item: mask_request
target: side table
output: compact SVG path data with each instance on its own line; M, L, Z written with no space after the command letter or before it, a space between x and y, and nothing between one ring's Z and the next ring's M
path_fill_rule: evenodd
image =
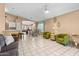
M55 41L55 36L54 38L55 34L51 34L51 36L50 40Z
M78 46L79 42L79 35L72 35L71 38L73 39L71 39L74 43L76 47Z

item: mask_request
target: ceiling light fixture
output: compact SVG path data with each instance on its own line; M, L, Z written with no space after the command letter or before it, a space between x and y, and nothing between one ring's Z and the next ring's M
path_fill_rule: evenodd
M49 6L45 5L45 12L44 10L45 14L48 14L50 11L49 12L48 7Z

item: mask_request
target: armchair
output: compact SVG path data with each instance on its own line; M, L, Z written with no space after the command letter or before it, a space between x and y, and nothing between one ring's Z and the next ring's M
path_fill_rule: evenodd
M57 34L59 35L55 35L56 42L60 43L64 45L68 45L69 43L69 36L66 34Z
M43 37L47 39L51 38L51 33L49 32L44 32L43 35Z

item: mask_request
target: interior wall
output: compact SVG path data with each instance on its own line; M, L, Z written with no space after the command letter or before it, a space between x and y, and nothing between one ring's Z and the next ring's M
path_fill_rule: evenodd
M18 16L17 15L16 22L16 30L22 30L22 22L23 18L22 18Z
M9 22L16 22L17 17L13 15L6 13L5 14L5 21L6 19L5 25L6 23L5 29L7 30L11 29L9 27ZM15 27L15 29L16 29L16 28Z
M21 17L17 16L6 13L5 14L6 24L6 28L5 26L6 30L9 30L9 22L15 22L16 24L16 28L13 30L16 30L17 28L17 30L21 28L22 26L21 27L22 21L23 20L25 20Z
M5 4L0 3L0 33L2 33L5 29Z
M59 34L60 33L64 33L75 34L79 34L79 10L68 14L57 17L58 22L59 20L60 26L58 29Z
M55 23L54 19L55 21L55 18L49 18L51 19L47 19L45 22L45 31L47 31L53 33L54 32L53 29Z
M5 12L5 17L6 21L13 22L17 21L16 20L16 16L6 13Z
M22 21L30 21L22 17L13 15L11 14L5 13L6 17L5 16L6 21L6 28L5 26L6 30L9 30L9 24L7 22L15 22L16 24L16 28L13 30L22 30ZM32 25L32 29L35 29L36 27L36 21L35 24ZM32 20L31 22L33 22Z
M62 33L75 34L79 34L79 25L78 27L79 23L79 10L77 11L76 11L66 14L56 17L56 21L57 20L54 24L54 18L50 18L50 19L45 21L45 31L48 31L53 32L53 29L52 29L56 22L57 29L56 27L57 34L58 33Z

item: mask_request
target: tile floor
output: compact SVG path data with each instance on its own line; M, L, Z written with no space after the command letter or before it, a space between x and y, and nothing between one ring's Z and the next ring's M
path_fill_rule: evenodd
M24 34L24 38L23 39L19 41L19 48L18 46L19 50L18 49L19 53L19 56L78 56L79 54L79 49L75 48L76 47L64 46L60 44L55 41L48 40L43 38L42 36L34 37L29 37L25 35Z

